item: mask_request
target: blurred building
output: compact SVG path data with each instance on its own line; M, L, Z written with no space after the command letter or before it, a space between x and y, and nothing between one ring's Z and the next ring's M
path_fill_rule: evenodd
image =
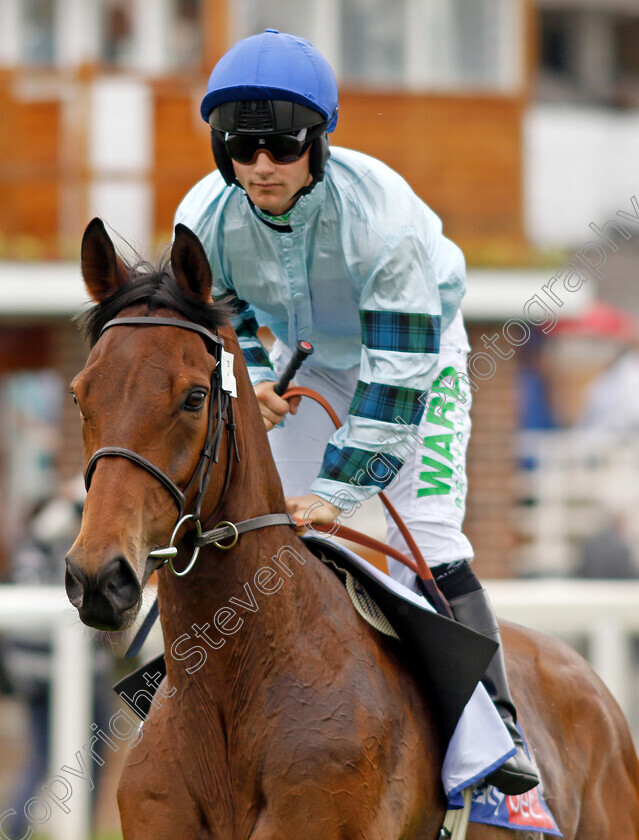
M97 214L145 256L170 241L174 209L186 190L212 167L207 128L199 116L199 104L211 66L237 38L272 27L306 36L326 55L337 72L341 92L340 118L333 142L370 152L398 170L443 220L446 233L463 247L471 267L466 311L474 354L474 433L470 458L471 495L466 523L484 576L515 574L522 532L517 515L518 480L516 445L519 365L530 319L543 329L558 315L577 312L590 302L595 284L622 291L627 271L611 267L630 252L639 221L628 239L605 224L620 210L632 215L639 119L639 9L632 0L308 0L0 0L0 429L10 429L0 450L0 487L10 538L25 488L15 449L20 424L6 390L16 375L31 371L32 390L45 370L57 376L62 394L86 355L69 315L83 305L84 293L77 266L79 243L86 222ZM51 449L63 478L75 474L81 464L77 422L69 399L59 399ZM589 240L601 241L591 222L616 238L596 267L566 291L564 276L541 298L543 286ZM41 465L41 482L53 480L45 453L27 456ZM597 250L587 252L590 264L597 262Z

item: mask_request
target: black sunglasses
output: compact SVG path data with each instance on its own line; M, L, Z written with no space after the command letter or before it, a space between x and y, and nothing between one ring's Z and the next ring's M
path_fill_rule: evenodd
M323 124L310 129L304 128L294 134L245 135L225 133L224 142L227 153L235 161L241 164L252 164L260 152L265 151L274 162L281 164L293 163L301 158L306 152L314 139L325 130Z

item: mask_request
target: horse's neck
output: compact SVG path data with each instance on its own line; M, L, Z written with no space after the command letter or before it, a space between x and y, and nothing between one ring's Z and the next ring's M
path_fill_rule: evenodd
M276 526L242 535L236 547L228 552L213 549L203 550L191 575L184 578L169 577L169 571L162 572L159 584L159 594L170 684L180 686L200 663L206 662L207 684L216 687L216 695L223 692L224 684L237 677L238 663L258 680L267 675L270 668L269 657L281 656L307 622L321 595L321 574L314 560L289 528ZM200 648L199 653L186 654L195 648Z
M188 677L187 667L197 666L198 658L195 653L186 660L178 659L189 649L200 646L206 654L207 667L216 673L213 681L221 682L240 652L246 667L269 667L264 655L263 640L266 634L272 642L271 649L281 651L320 594L320 573L307 551L289 526L269 526L241 534L235 547L228 551L210 547L202 550L193 571L183 578L173 577L166 567L159 575L159 595L169 677L175 684ZM212 528L221 521L237 522L269 513L284 513L284 497L266 439L257 453L246 447L239 449L246 456L233 466L231 481L213 521L206 522L206 528ZM178 562L188 562L188 554Z
M215 673L213 680L223 682L226 674L237 667L238 653L245 667L268 668L268 660L264 655L264 637L269 636L271 650L283 650L308 611L314 609L321 590L321 573L289 526L270 526L240 535L237 546L227 551L209 547L203 549L192 573L183 578L172 577L167 569L160 573L159 590L161 614L167 654L179 638L189 635L177 649L178 654L198 645L207 653L207 664ZM258 404L244 366L236 365L238 400L234 405L240 461L231 456L232 470L228 486L220 502L223 482L222 469L214 473L203 510L206 529L211 529L222 521L237 522L270 513L285 513L285 505L281 484L270 450ZM168 675L178 681L185 678L186 666L197 665L197 657L181 661L167 655ZM220 453L219 465L226 463L228 440ZM235 336L224 334L228 345L236 347Z

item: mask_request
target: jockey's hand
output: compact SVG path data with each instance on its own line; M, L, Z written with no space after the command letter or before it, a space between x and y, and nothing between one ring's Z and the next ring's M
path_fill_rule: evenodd
M286 498L286 512L296 518L300 524L296 530L297 534L302 534L308 530L308 526L314 524L329 525L338 517L341 511L329 502L314 494L305 495Z
M287 413L296 414L301 397L297 396L286 400L276 394L274 390L276 383L271 381L263 381L256 384L254 389L259 403L261 412L267 432L279 424Z

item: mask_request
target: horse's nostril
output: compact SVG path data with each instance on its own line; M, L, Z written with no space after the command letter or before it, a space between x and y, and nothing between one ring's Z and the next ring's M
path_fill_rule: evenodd
M103 591L110 603L117 609L124 611L136 605L141 597L141 586L130 564L122 557L116 557L100 572L98 578L99 586Z
M68 559L65 577L65 586L70 602L78 609L80 618L85 624L107 630L121 630L132 620L140 605L142 589L133 569L123 556L117 556L104 564L97 572L89 574L85 570Z
M80 570L76 569L67 561L65 576L65 588L70 602L78 609L82 606L85 587L83 580L84 576Z

